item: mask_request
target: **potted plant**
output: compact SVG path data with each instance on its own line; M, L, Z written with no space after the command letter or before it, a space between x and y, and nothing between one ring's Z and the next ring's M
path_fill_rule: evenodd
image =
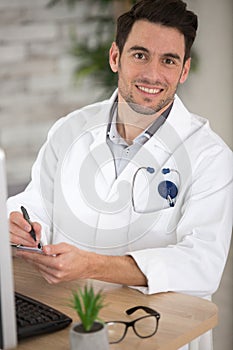
M70 350L106 350L109 348L108 343L107 330L105 325L103 321L98 317L99 312L104 306L103 300L104 300L103 295L101 290L95 293L92 286L85 285L83 291L80 287L77 291L72 292L73 297L72 302L70 306L75 309L76 312L80 319L80 322L73 324L73 325L70 331Z

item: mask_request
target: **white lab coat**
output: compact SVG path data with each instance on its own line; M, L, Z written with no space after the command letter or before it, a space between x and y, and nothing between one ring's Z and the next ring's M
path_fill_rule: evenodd
M117 90L110 99L78 110L61 119L52 127L32 169L32 181L24 192L8 200L8 211L18 210L22 204L27 208L32 219L41 223L43 228L42 242L46 243L69 242L81 248L105 254L130 254L148 280L148 286L136 288L147 294L171 291L181 292L208 298L218 288L229 249L232 225L232 153L220 138L211 130L207 121L201 117L190 114L177 96L167 120L156 133L138 152L116 180L113 156L106 142L106 129L111 109L117 95ZM179 188L174 207L170 207L168 201L159 195L158 186L161 182L167 180L172 182ZM156 169L154 174L149 173L143 168L148 166ZM170 173L163 175L161 171L164 167L170 169ZM210 345L205 345L204 350L210 349Z

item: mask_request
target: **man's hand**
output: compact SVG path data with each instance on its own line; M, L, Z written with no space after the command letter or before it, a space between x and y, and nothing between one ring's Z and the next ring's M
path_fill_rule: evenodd
M146 279L143 273L140 271L135 262L130 256L112 256L102 255L82 250L76 247L66 243L61 243L54 245L48 245L43 247L44 254L40 254L20 251L17 252L17 256L20 256L35 265L45 279L50 283L58 283L64 281L69 281L77 279L96 279L109 282L131 285L146 285Z
M39 254L35 253L18 251L16 256L21 256L29 262L34 264L40 272L45 279L50 283L58 283L64 281L69 281L74 280L78 278L89 278L87 270L90 264L88 260L95 253L90 253L79 249L69 244L64 243L60 243L55 245L48 245L43 247L43 254Z
M37 247L40 240L41 234L41 225L38 223L31 223L33 224L33 228L36 234L36 243L29 233L31 230L31 226L23 217L22 213L18 212L12 212L10 215L9 221L10 237L10 241L15 244L21 244L26 246Z

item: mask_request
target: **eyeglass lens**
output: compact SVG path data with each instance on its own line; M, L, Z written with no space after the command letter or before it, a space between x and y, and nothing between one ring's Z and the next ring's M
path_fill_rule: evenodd
M107 322L108 337L109 343L116 343L122 340L125 334L126 329L126 325L124 323L118 322L109 322L108 324Z
M156 331L158 326L157 319L155 316L149 315L140 318L136 320L135 321L133 325L134 331L135 332L137 336L144 338L150 337L150 336L154 335ZM108 333L109 343L116 343L121 341L124 337L127 330L127 325L123 322L118 321L116 322L111 322L107 323L107 327Z
M149 337L153 335L156 331L157 329L157 320L155 316L146 316L137 320L134 324L134 329L136 333L139 337Z

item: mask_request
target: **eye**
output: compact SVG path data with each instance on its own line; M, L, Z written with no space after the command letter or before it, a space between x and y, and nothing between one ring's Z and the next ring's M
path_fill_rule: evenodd
M163 64L164 63L167 65L174 65L175 63L176 62L172 59L170 58L166 58L163 60Z
M145 54L143 53L136 53L135 52L134 57L139 60L143 60L146 59Z

